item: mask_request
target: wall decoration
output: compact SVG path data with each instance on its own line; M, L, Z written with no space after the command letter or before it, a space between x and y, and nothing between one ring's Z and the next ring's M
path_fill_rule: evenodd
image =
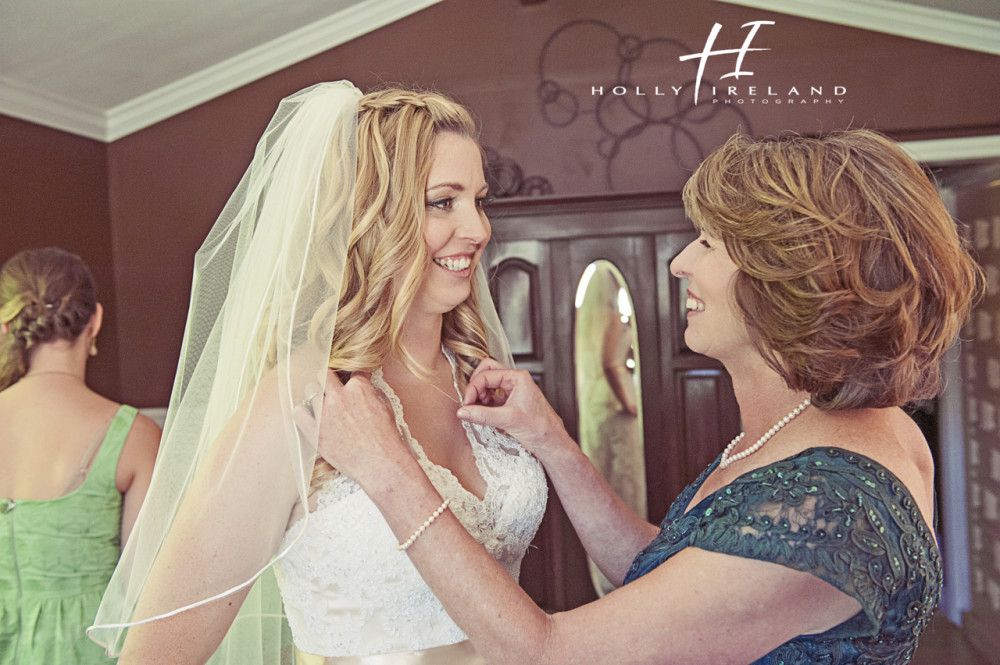
M605 180L609 190L616 191L615 163L631 146L651 142L657 143L659 158L693 169L715 145L704 146L701 127L723 122L727 127L740 126L749 133L753 131L748 116L737 106L696 102L695 91L709 91L721 86L709 79L692 77L694 67L680 62L679 58L698 51L679 40L666 37L642 38L621 32L604 21L583 19L570 22L556 29L544 43L539 58L537 96L541 115L546 123L557 128L565 128L584 118L591 118L596 127L595 148L605 166ZM591 47L591 60L581 65L583 69L602 72L603 79L595 79L582 86L569 58L560 56L560 50L579 52L581 42ZM583 100L574 90L589 89L592 96Z
M486 179L489 185L490 195L497 198L520 196L545 196L554 194L554 190L550 182L542 176L534 176L524 177L522 169L518 163L512 159L501 156L499 152L489 147L485 147L487 167Z

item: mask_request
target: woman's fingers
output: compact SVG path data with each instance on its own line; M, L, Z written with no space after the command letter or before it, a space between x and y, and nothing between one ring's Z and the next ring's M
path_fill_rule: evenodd
M292 420L308 442L315 446L317 442L318 426L317 418L309 407L300 404L293 408L292 413Z
M326 392L317 440L317 448L320 455L333 466L357 481L360 474L376 473L379 464L398 454L410 454L399 435L393 414L370 381L370 374L366 372L352 372L345 384L341 375L330 369L326 382Z
M483 368L482 363L471 376L463 394L463 404L468 405L479 403L488 406L502 406L518 381L527 373L520 370L511 370L497 363L495 368Z
M326 372L325 382L327 391L336 390L342 388L346 381L341 372L339 372L329 367Z
M503 429L505 430L509 428L509 421L516 419L516 414L503 412L499 407L475 405L467 405L462 407L458 410L457 414L460 419L471 423Z
M472 377L467 397L472 396L458 412L459 418L479 424L492 426L503 430L520 441L525 448L542 458L569 440L562 421L549 404L530 374L523 370L491 369L487 368Z
M476 378L491 372L504 371L510 371L507 366L502 364L491 358L485 358L479 362L476 368L469 377L469 381L462 396L463 403L468 404L474 404L478 402L481 404L496 404L496 389L482 389L478 387L482 384L482 379ZM473 385L478 386L474 389L470 390Z
M501 363L491 358L486 358L481 360L469 378L476 376L479 373L490 370L505 370L510 369Z
M304 399L292 408L292 418L294 423L303 434L307 440L316 445L319 419L317 413L321 412L325 394L323 386L318 381L307 384L304 391L305 395Z
M356 371L349 374L351 379L357 378L362 380L370 384L371 372L365 371Z
M563 429L561 421L552 409L528 372L521 370L497 369L485 369L473 375L465 394L465 403L458 411L458 417L464 420L505 430L512 436L518 439L531 451L553 432Z

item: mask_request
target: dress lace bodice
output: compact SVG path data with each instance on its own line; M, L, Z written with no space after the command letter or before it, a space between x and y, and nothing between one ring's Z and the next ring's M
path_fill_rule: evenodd
M371 500L354 482L340 475L326 483L316 494L317 507L309 516L300 539L292 542L300 530L301 519L287 530L282 548L292 547L274 566L296 647L308 653L326 656L363 655L430 648L462 641L466 636L449 617L404 552L396 551L396 538ZM409 431L399 399L377 369L372 375L372 384L384 394L393 410L399 431L411 447L436 490L451 501L450 508L465 527L516 580L521 561L539 525L545 509L547 486L541 465L513 439L493 428L463 424L479 470L487 486L483 500L466 490L450 470L432 463Z

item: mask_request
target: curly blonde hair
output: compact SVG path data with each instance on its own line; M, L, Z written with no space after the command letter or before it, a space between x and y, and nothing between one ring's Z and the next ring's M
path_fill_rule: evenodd
M701 164L682 190L687 213L697 227L722 240L739 271L733 282L733 297L757 349L792 389L809 392L815 406L825 410L898 406L939 393L941 382L940 359L956 338L974 302L983 292L984 278L928 176L912 158L887 137L871 130L843 130L817 139L790 134L756 140L738 132Z
M0 323L8 326L7 332L0 335L0 391L19 381L29 369L32 355L37 345L58 340L74 341L82 334L96 310L97 303L95 283L90 270L78 255L56 247L20 251L5 262L0 270Z
M329 366L340 371L370 371L381 366L392 355L396 355L419 376L427 373L401 344L402 324L425 277L430 260L422 233L426 209L425 190L430 170L435 136L447 131L477 141L477 126L467 109L439 93L388 89L364 95L358 105L357 149L358 153L353 226L348 248ZM454 352L463 381L467 379L480 360L488 356L487 334L479 313L478 295L475 288L468 299L443 316L442 344ZM333 470L321 460L313 474L312 488L320 486ZM322 308L316 315L318 321L330 312Z

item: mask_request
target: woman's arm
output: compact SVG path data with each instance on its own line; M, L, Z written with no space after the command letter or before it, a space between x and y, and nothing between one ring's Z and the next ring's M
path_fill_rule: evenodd
M124 548L148 489L152 474L162 430L150 419L140 414L136 416L120 455L116 471L116 487L123 496L121 523L121 547Z
M589 555L609 580L620 585L636 553L654 538L659 530L641 518L616 494L601 474L566 432L560 419L551 408L527 372L509 370L492 361L484 361L472 376L465 394L466 406L459 410L460 417L471 422L490 425L503 429L516 438L542 462L565 510ZM504 398L496 398L496 389L503 390ZM474 400L488 406L475 405Z
M469 534L448 510L425 529L406 552L445 608L492 665L560 665L564 663L708 664L749 663L798 634L822 631L854 615L859 603L816 577L774 564L688 548L645 576L599 600L572 611L547 616ZM407 540L441 504L440 496L402 443L375 392L365 380L352 379L343 389L328 382L326 404L320 430L320 448L325 457L358 482L382 512L400 542ZM337 436L322 433L336 423Z
M243 404L220 433L195 476L145 583L134 616L137 621L170 612L242 584L269 562L280 545L293 506L298 498L296 476L285 441L288 435L276 395L262 396L263 391L276 390L276 386L259 387L256 402ZM210 603L129 629L118 665L191 665L204 663L217 648L232 623L250 589L249 585ZM133 535L142 543L141 521Z

